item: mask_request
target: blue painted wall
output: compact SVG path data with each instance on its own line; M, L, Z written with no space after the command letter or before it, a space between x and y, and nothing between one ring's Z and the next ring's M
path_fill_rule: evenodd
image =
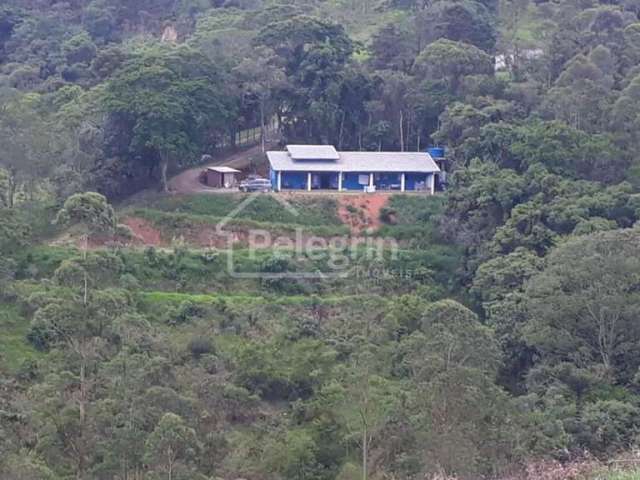
M343 173L343 190L354 190L363 191L365 186L358 183L359 173Z
M281 186L282 190L307 190L307 172L282 172L281 177ZM431 174L419 173L405 173L405 190L412 191L416 189L416 184L424 183L424 189L428 189L428 181ZM343 190L358 191L363 191L364 186L358 182L360 175L369 175L365 172L355 173L356 172L343 173ZM391 184L400 184L400 174L390 173L380 173L375 175L379 178L373 182L377 187L382 189ZM277 189L277 171L270 170L270 177L274 190ZM337 173L331 173L331 188L337 188Z
M283 190L288 189L307 189L307 172L282 172L281 179L281 186Z

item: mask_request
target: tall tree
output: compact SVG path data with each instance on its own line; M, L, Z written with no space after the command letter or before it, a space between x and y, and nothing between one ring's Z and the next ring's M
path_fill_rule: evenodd
M5 187L0 190L0 204L12 209L15 204L18 191L22 189L29 194L33 193L34 183L48 173L58 156L59 139L52 135L51 126L46 123L37 108L39 97L33 94L23 95L14 92L2 91L0 95L0 142L3 146L0 152L0 176L4 176Z
M343 27L325 20L308 16L298 16L272 23L262 29L255 40L256 44L267 46L273 50L284 68L290 83L278 92L279 105L279 115L287 130L288 136L297 136L311 140L328 142L334 140L339 122L339 89L344 67L354 50L353 42L345 32Z
M261 133L261 143L262 151L266 152L266 120L272 118L275 113L277 105L273 95L286 86L286 79L282 68L274 58L273 52L268 49L257 49L255 56L246 58L234 68L233 73L241 83L241 89L248 98L249 105L253 105L257 101L259 109L259 118Z
M416 67L417 71L426 75L433 79L445 79L452 93L458 93L461 79L464 75L493 74L493 60L487 53L472 45L462 42L445 39L439 39L426 47L420 54L416 60Z
M528 330L528 339L543 355L544 361L553 362L568 360L580 367L594 364L603 367L604 380L626 382L635 374L640 362L637 352L629 347L637 342L640 337L640 331L635 320L640 312L635 285L640 275L640 266L637 253L640 246L638 232L634 228L620 231L603 232L577 238L567 242L552 252L547 259L547 268L532 279L526 291L528 298L527 307L531 320Z
M104 108L108 113L131 127L131 138L129 144L129 152L132 157L143 156L159 167L162 190L168 191L167 171L171 162L186 163L193 162L209 143L214 133L224 131L227 122L231 117L233 104L225 93L219 68L201 53L185 46L176 46L164 43L145 47L130 59L107 85L103 100Z
M197 441L195 431L187 426L181 417L172 413L166 413L162 417L153 431L148 437L146 443L146 458L148 462L166 474L167 480L174 480L181 462L187 461L194 456L197 445Z

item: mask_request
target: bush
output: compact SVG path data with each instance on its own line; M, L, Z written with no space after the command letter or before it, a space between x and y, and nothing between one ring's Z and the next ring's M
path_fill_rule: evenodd
M202 356L210 354L215 353L215 349L212 341L208 338L198 337L193 337L188 344L188 348L193 358L198 359Z
M17 267L16 262L9 258L4 258L0 257L0 299L4 295L14 279Z
M31 328L26 337L28 342L36 349L40 351L47 351L52 343L53 339L51 335L51 331L47 328L40 324L32 324Z
M395 209L388 207L383 207L380 212L380 220L385 223L389 224L394 225L397 223L397 212Z
M86 32L81 33L76 35L64 42L63 47L64 54L69 65L80 63L88 65L96 55L97 51L97 47Z
M297 294L305 292L304 284L294 278L288 278L284 276L280 278L264 278L262 284L264 288L283 294ZM295 267L290 259L282 256L274 255L263 262L260 269L261 272L267 274L283 274L297 271Z
M603 400L589 404L584 409L580 420L582 429L579 435L579 440L592 452L598 454L610 454L628 448L638 433L640 425L640 409L628 403L616 400Z
M140 283L136 277L132 274L126 273L121 276L119 280L119 286L124 289L130 291L135 291L140 289Z
M180 324L185 323L194 318L201 318L205 316L206 312L205 308L201 305L190 300L184 300L178 307L175 311L171 318L169 323L174 324Z
M4 208L0 208L0 254L9 254L19 250L21 247L26 245L30 237L30 227L20 215L17 210Z

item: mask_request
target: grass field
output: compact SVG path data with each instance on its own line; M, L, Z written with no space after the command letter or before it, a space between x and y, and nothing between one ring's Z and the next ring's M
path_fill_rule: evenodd
M612 472L596 475L592 480L640 480L640 469L632 469L634 470L624 471Z
M211 195L203 194L171 196L161 196L147 199L143 205L132 205L137 209L143 208L148 210L217 218L223 218L231 214L236 218L249 220L262 223L290 224L311 226L330 225L342 225L337 213L337 204L334 198L320 196L292 198L288 197L286 201L293 208L285 208L284 204L279 200L283 198L272 195L262 195L249 197L245 195L232 193ZM124 214L130 209L125 208Z
M225 231L234 230L244 230L255 229L286 233L295 231L299 227L310 233L322 236L342 235L348 233L348 228L340 224L309 223L308 217L301 217L304 223L291 222L289 218L282 218L281 221L255 220L251 217L246 215L241 215L231 218L223 216L216 216L209 214L197 214L178 211L168 211L145 208L136 208L128 211L130 215L151 221L155 227L161 230L165 237L171 238L204 227L215 227L221 222L225 222Z

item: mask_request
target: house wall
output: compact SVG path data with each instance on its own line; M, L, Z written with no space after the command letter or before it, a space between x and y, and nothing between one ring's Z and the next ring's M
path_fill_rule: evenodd
M410 191L418 189L427 190L429 186L428 181L428 176L431 174L419 173L406 173L405 178L405 190Z
M207 185L213 187L218 188L222 187L222 176L223 175L218 172L207 170Z
M282 189L307 189L307 172L282 172L281 179L281 185Z
M365 185L359 183L359 175L368 175L368 173L355 173L343 173L343 189L348 190L352 190L363 191Z
M237 184L236 174L234 173L224 173L223 176L223 186L227 185L231 188L236 186Z
M291 172L283 171L281 174L281 190L307 190L307 186L308 172ZM342 189L348 191L363 191L365 186L368 185L369 172L343 172ZM418 190L427 192L430 191L430 181L434 174L420 173L405 173L405 191L414 191ZM381 190L390 189L392 185L394 189L400 190L401 180L401 173L390 173L380 172L374 174L374 185ZM323 173L312 172L312 188L316 189L320 188L337 189L338 177L338 173L332 172L321 172ZM277 181L278 171L270 170L270 179L274 189L277 190ZM319 178L322 177L329 186L321 187ZM367 183L361 183L365 178Z

